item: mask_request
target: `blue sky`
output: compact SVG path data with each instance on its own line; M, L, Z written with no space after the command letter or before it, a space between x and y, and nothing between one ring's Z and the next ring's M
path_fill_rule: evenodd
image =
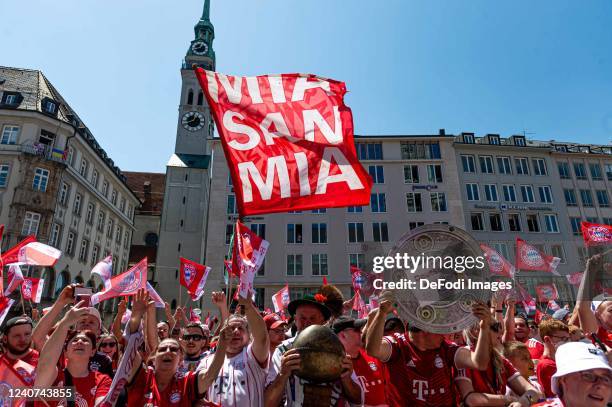
M444 127L449 134L469 130L479 134L498 133L506 136L526 131L531 138L610 144L612 137L612 5L609 0L583 2L554 0L497 2L481 0L430 1L395 0L373 1L351 0L212 0L211 15L216 35L217 70L228 74L251 75L283 72L307 72L345 81L349 90L346 101L353 110L356 134L432 134ZM86 123L100 143L123 170L163 172L174 147L180 88L180 63L193 36L193 27L201 14L203 0L162 1L158 0L57 0L3 1L0 31L0 65L41 69Z

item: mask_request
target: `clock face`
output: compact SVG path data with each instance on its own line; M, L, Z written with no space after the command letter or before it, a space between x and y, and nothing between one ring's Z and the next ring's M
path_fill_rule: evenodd
M188 112L183 115L181 121L182 126L186 129L190 131L197 131L203 128L205 123L205 119L203 115L199 112L191 111L193 112Z
M206 54L208 50L208 46L205 42L201 41L197 41L193 43L191 48L193 53L196 55L202 55Z

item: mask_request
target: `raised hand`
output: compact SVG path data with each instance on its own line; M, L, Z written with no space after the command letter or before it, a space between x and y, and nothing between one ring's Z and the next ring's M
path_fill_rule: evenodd
M291 375L294 371L299 370L301 363L301 357L297 349L291 349L284 353L281 359L280 375L286 376Z
M353 364L351 359L349 355L347 355L349 354L345 355L342 361L342 370L343 372L341 376L342 378L346 378L351 376L353 371Z
M74 303L74 291L75 287L82 287L82 284L72 284L68 285L63 289L58 297L57 301L65 306L66 305Z
M127 301L124 299L126 298L122 298L120 302L118 304L118 314L125 314L127 307Z
M382 300L379 307L379 311L383 313L383 315L386 315L393 311L394 307L394 305L392 301L390 300Z
M480 325L482 329L485 323L488 328L491 322L492 317L488 307L485 304L477 302L472 305L472 312L480 321Z
M85 315L89 314L89 307L84 306L86 301L80 301L68 310L68 311L63 318L63 322L69 325L73 324L81 317Z
M217 291L212 293L212 297L211 298L212 302L215 306L219 308L223 306L226 306L226 296L224 292L220 291Z
M139 289L134 297L132 307L132 314L141 315L146 311L147 305L150 299L149 294L145 289Z

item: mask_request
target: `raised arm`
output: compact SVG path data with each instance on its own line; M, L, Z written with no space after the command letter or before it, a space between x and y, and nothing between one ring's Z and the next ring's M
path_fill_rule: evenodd
M118 304L117 309L117 314L114 319L111 328L112 333L114 334L116 338L121 338L123 334L121 328L121 321L126 311L127 307L127 303L124 297Z
M223 365L225 358L225 353L227 345L231 339L232 333L226 326L221 329L215 352L211 363L208 368L209 369L199 371L198 376L198 393L203 395L212 384L217 377Z
M487 368L490 358L490 327L492 322L492 318L489 310L487 306L481 303L477 303L473 305L472 312L480 321L480 330L478 338L476 348L474 351L470 351L466 348L460 348L457 352L455 359L456 367L460 369L465 368L480 370L484 370Z
M261 365L265 364L267 365L269 354L269 336L265 322L255 306L248 295L249 298L245 299L241 297L239 299L239 304L243 306L245 310L245 314L248 322L253 339L252 348L254 356Z
M578 312L582 329L585 334L597 332L599 325L597 320L591 309L591 302L596 274L596 267L601 264L602 257L610 251L610 249L604 253L594 255L587 260L584 273L578 290L577 299Z
M41 351L47 339L47 335L53 326L65 306L74 302L74 288L78 285L72 284L65 287L61 292L57 300L46 314L42 316L42 317L32 332L32 340L35 350Z
M157 327L156 313L155 304L152 300L147 304L146 313L146 334L147 345L150 352L156 349L158 344Z
M515 330L514 320L515 314L516 301L512 298L508 298L506 302L507 306L506 312L504 316L504 333L502 337L502 342L506 342L509 341L514 340Z
M170 306L168 302L165 302L164 305L164 309L167 322L170 330L173 328L176 322L171 312L171 310Z
M229 318L230 313L227 305L226 296L224 292L213 292L211 297L212 303L216 306L219 311L220 316L219 325L223 326L224 322Z
M389 300L383 300L380 304L380 306L374 315L371 324L369 324L366 336L366 350L368 354L384 362L388 360L391 355L392 349L391 344L388 342L383 340L385 319L387 314L393 310L393 303Z

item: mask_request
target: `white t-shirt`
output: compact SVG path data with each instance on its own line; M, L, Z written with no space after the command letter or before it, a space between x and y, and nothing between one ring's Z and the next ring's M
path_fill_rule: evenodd
M220 404L224 407L264 407L264 386L268 369L266 361L266 367L262 367L255 357L252 350L252 343L243 348L242 352L231 358L225 357L224 364L217 377L208 390L208 399L213 402ZM200 363L196 370L208 369L214 357L214 353L204 358Z
M309 383L309 382L294 375L291 375L287 382L281 405L288 407L302 407L304 400L304 385ZM276 378L280 371L282 355L292 347L296 337L285 340L277 347L273 355L266 382L266 387ZM328 384L332 387L331 392L331 397L329 404L321 405L321 407L337 407L349 405L342 396L342 386L340 381ZM364 402L364 390L354 370L350 378L361 388L361 406Z

